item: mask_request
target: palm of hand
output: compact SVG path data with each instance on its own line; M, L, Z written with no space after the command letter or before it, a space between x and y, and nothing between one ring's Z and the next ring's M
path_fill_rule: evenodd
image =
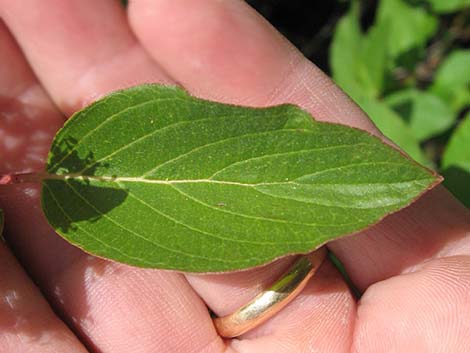
M224 342L216 334L205 304L219 315L227 314L246 302L281 273L291 259L284 259L258 269L230 274L198 276L132 268L91 257L65 243L47 225L40 210L38 187L27 185L0 189L0 206L6 210L6 238L23 265L58 312L81 339L76 337L50 309L46 301L22 271L5 246L1 247L0 266L4 269L0 284L0 345L5 352L32 351L50 352L61 351L136 352L466 352L470 346L470 327L466 321L470 314L470 227L468 213L441 188L434 190L410 207L357 236L337 241L328 245L343 262L356 285L366 292L357 303L331 263L325 263L302 294L271 320L240 338ZM4 24L0 28L1 73L0 99L0 172L42 169L51 138L69 114L96 97L115 89L144 82L179 82L195 94L218 100L255 105L291 102L301 105L319 119L343 122L377 133L362 112L320 72L303 58L242 2L186 1L136 1L130 5L128 22L117 1L52 1L46 5L36 0L0 3L0 14L23 51L25 58Z

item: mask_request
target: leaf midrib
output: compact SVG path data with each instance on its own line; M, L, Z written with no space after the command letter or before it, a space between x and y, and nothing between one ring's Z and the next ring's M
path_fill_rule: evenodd
M267 186L274 185L286 185L286 184L302 186L307 185L387 185L391 185L412 182L427 181L427 178L407 180L402 180L399 182L394 183L384 182L349 183L321 183L317 182L309 184L310 183L298 183L294 181L261 182L259 183L245 183L233 181L229 181L209 179L180 179L170 180L148 179L140 177L129 177L97 176L90 176L74 174L63 174L59 175L55 174L45 174L40 176L44 180L60 180L64 181L71 180L89 181L108 182L129 182L153 184L167 185L201 183L242 186L249 187Z

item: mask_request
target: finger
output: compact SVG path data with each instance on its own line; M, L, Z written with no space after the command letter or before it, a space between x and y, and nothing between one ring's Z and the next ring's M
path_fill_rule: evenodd
M51 353L58 352L72 352L83 353L87 351L73 334L56 316L38 290L32 283L4 244L0 242L0 267L2 271L0 278L0 345L2 353L33 352Z
M0 188L0 207L7 210L7 232L6 236L43 290L69 325L73 327L90 349L101 352L185 352L189 351L220 352L225 345L216 335L206 307L181 275L139 270L127 266L115 264L89 256L61 240L47 224L41 211L38 189L28 186L21 189L6 187ZM29 90L28 87L39 87L20 52L4 28L0 29L0 68L7 67L0 83L0 92L8 92L10 83L21 81L22 85L16 92L29 91L24 97L20 94L15 100L8 99L0 108L0 132L2 136L0 143L0 173L19 170L23 168L42 169L53 131L61 125L62 117L40 89ZM70 14L62 20L67 21L74 14ZM37 101L43 102L39 106L35 105ZM50 22L49 18L44 18L44 22Z
M68 115L82 106L109 91L145 82L166 81L168 77L157 64L151 60L135 39L128 27L124 12L118 0L91 1L72 1L50 0L46 2L37 0L13 1L1 0L0 5L0 13L17 40L39 79L59 107Z
M201 0L190 2L182 1L154 1L136 0L130 3L130 22L138 38L171 75L195 92L206 97L258 105L289 102L297 104L309 110L316 119L340 122L373 132L374 128L362 111L349 99L323 74L290 45L268 24L242 1L219 1ZM368 231L356 236L332 242L329 246L339 257L358 286L364 288L375 282L399 273L433 256L443 255L444 247L447 254L459 253L469 242L469 221L468 212L440 187L424 198L400 213L390 217ZM449 237L442 237L444 229Z
M470 345L470 326L467 321L470 316L470 256L455 256L430 261L422 265L415 272L395 277L376 284L370 287L363 296L359 304L354 339L351 351L364 353L381 352L388 352L392 349L397 352L449 352L462 353L467 352Z
M224 351L224 343L216 334L206 307L189 285L182 275L160 271L140 269L103 260L85 255L59 274L55 274L44 287L49 293L53 292L54 299L58 309L66 315L70 324L74 326L81 338L96 352L110 353L195 352L218 353Z

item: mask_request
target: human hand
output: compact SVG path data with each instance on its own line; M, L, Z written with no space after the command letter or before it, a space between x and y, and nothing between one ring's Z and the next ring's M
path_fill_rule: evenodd
M41 212L38 186L15 185L0 189L0 206L6 213L5 237L16 256L44 295L34 286L5 246L0 244L0 342L1 352L179 352L329 352L469 352L470 342L470 219L467 211L442 188L436 188L406 209L388 217L379 224L360 234L332 242L328 246L342 261L355 284L364 294L357 303L336 269L327 261L300 295L271 320L237 339L223 340L216 334L206 305L219 315L230 313L246 302L281 274L291 261L292 256L253 270L215 275L194 275L163 271L138 269L89 256L65 242L50 229ZM184 0L131 0L127 15L117 0L33 0L13 1L1 0L0 15L6 24L0 26L0 173L42 169L52 137L67 116L98 97L113 90L145 82L179 83L195 95L220 101L250 105L268 105L288 102L297 104L310 111L316 119L344 123L379 134L367 117L322 73L311 64L242 1Z

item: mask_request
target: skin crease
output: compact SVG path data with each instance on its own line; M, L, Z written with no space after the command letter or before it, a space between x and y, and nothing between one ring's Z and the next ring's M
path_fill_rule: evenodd
M222 340L216 335L205 304L218 314L226 314L248 301L264 286L277 277L292 259L288 258L253 270L219 275L185 275L172 272L137 269L91 257L67 244L50 229L40 211L37 188L30 185L0 188L0 206L6 214L5 237L18 260L55 310L55 314L3 245L0 260L5 273L0 282L0 344L4 352L56 352L207 352L467 352L470 345L470 214L442 188L436 188L406 209L388 217L378 225L360 234L333 242L329 246L344 263L354 282L365 293L357 303L332 265L326 262L300 296L269 321L238 339ZM287 102L301 105L320 120L339 122L378 133L362 111L322 73L304 58L268 24L241 0L131 0L127 13L115 0L30 0L16 1L0 0L0 16L4 23L0 31L0 173L41 168L54 132L72 112L109 91L143 82L178 82L195 95L227 102L261 106ZM12 298L23 298L27 304L12 306ZM27 327L18 324L18 317L27 317Z

